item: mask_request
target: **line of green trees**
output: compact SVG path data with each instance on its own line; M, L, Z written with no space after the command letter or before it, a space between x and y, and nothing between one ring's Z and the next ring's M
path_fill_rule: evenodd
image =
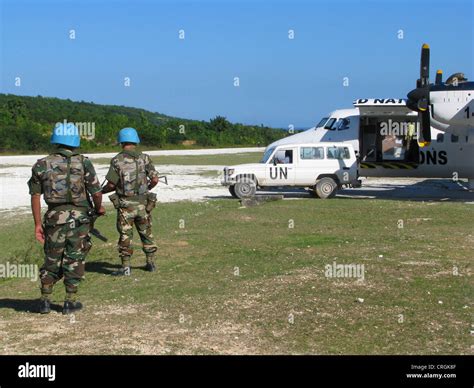
M264 146L287 135L286 131L263 126L255 126L230 123L225 117L219 116L207 121L181 119L136 108L98 104L38 96L36 97L0 94L0 152L15 152L46 151L50 149L49 139L55 123L65 121L76 123L93 123L94 138L81 140L81 149L85 151L99 151L110 150L115 146L117 133L122 127L133 127L139 130L143 146L147 148L179 148L183 145L205 147L236 146Z

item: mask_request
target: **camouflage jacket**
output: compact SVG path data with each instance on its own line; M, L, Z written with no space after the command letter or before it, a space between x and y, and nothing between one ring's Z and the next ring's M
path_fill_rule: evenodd
M148 179L158 176L158 172L155 169L149 156L149 155L134 151L124 150L115 156L111 161L109 171L106 177L107 180L116 186L116 193L122 197L128 197L147 194L148 192Z
M81 207L89 207L86 190L92 195L101 190L100 184L94 168L89 159L78 153L70 150L59 148L57 151L44 158L38 160L32 168L32 175L28 183L30 194L43 194L45 202L50 205L68 204Z

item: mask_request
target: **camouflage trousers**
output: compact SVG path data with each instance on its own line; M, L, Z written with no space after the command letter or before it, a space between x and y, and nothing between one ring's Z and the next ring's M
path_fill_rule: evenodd
M146 256L147 263L153 263L157 246L154 244L152 232L152 220L151 213L147 212L145 208L145 204L135 201L127 200L121 197L120 202L120 207L117 211L117 229L119 233L118 250L124 268L130 266L131 258L133 251L132 241L133 235L133 226L135 225L142 243L142 249Z
M80 281L84 278L85 260L86 256L92 245L89 233L90 225L86 210L49 210L44 217L44 224L45 242L44 246L45 260L41 270L41 289L43 296L47 296L52 293L53 285L63 277L67 295L76 294Z

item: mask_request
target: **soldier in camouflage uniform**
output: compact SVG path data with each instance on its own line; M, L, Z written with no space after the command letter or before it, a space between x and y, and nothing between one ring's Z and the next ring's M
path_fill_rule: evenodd
M97 214L102 215L106 213L102 205L102 196L100 184L91 161L74 150L81 144L78 129L72 124L56 125L50 142L57 145L57 149L46 157L38 160L32 168L32 175L28 183L35 226L35 236L37 240L44 244L45 261L41 269L41 288L40 313L45 314L50 312L50 297L55 283L64 277L64 283L66 290L66 296L63 308L63 314L68 314L82 308L82 304L75 299L79 283L84 278L85 258L92 245L89 234L91 222L88 212L90 205L87 192L91 194ZM41 222L41 195L43 195L48 208Z
M116 191L110 198L117 210L117 229L119 233L118 249L123 268L113 274L119 276L131 274L131 257L133 253L132 243L133 231L133 225L135 225L142 243L143 249L146 256L146 271L155 272L155 265L154 261L157 248L153 241L151 212L156 202L156 195L148 191L158 184L158 173L155 169L149 156L136 150L136 146L140 141L136 130L132 128L124 128L119 133L118 140L122 147L122 151L111 160L110 168L106 177L107 183L101 192L106 193Z

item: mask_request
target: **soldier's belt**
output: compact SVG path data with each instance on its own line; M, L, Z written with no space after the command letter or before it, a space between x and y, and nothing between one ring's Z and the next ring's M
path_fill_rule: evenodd
M135 195L131 196L119 195L117 193L117 196L121 199L125 200L138 201L142 201L146 200L147 196L147 194Z
M135 201L140 203L141 204L147 205L148 201L149 201L148 197L150 193L145 194L141 195L127 196L119 196L119 195L115 193L111 195L110 194L109 198L112 203L113 204L115 209L117 209L121 208L124 201Z
M90 218L80 218L82 219L72 220L69 223L71 224L71 228L77 228L81 225L85 224L89 224L91 222Z
M50 219L45 217L43 221L44 226L48 227L52 227L64 225L68 225L69 228L74 229L79 227L84 224L89 224L91 221L89 217L85 216L78 219L70 219L66 221L60 222L54 218Z
M49 203L48 206L48 211L54 210L59 211L77 210L78 211L87 211L89 207L83 206L78 206L73 204L67 203Z

